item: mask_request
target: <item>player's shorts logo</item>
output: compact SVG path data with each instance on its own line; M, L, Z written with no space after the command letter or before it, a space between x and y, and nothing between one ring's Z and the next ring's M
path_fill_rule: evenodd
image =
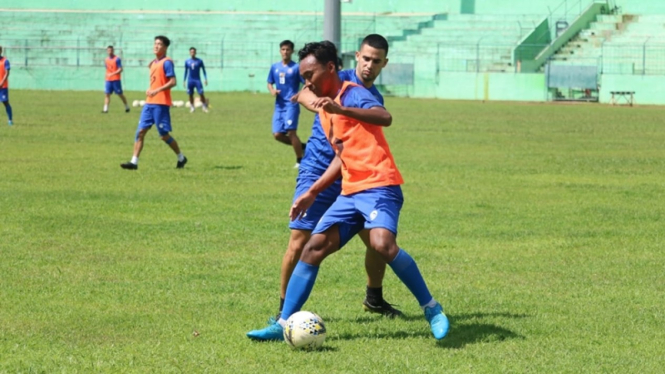
M287 125L291 125L293 121L291 120L287 120Z
M370 213L370 221L372 221L376 218L378 214L377 210L375 210Z

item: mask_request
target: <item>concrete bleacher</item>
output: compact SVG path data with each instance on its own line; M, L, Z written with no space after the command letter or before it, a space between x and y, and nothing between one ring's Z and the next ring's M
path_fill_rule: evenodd
M665 63L663 59L665 55L665 15L620 15L599 15L596 21L590 24L589 28L582 31L553 56L554 63L559 64L588 65L599 65L599 73L620 74L665 74Z

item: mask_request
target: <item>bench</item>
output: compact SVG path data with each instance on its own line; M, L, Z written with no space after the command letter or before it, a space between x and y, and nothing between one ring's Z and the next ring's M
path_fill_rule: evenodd
M611 101L610 101L612 105L617 105L622 98L629 106L633 106L634 101L634 97L635 91L611 91Z

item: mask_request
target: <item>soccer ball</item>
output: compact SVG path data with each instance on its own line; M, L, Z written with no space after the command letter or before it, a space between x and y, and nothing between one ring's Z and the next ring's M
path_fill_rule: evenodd
M310 350L316 349L322 346L326 336L326 327L321 317L314 313L306 311L299 311L289 317L284 328L284 338L288 345L295 349Z
M138 107L139 105L139 100L135 100L132 102L132 106L134 107Z

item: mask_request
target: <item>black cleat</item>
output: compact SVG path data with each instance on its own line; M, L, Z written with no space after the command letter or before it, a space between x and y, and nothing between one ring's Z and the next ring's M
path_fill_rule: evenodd
M100 113L104 114L108 114L108 111L103 111Z
M379 304L375 305L371 304L366 298L363 302L363 308L366 312L370 312L380 314L389 318L402 317L403 313L399 310L394 308L392 304L390 304L383 299Z
M130 112L130 108L127 107L125 110L125 113L129 113Z
M184 157L182 161L178 161L177 164L176 168L180 169L185 167L184 166L187 164L188 161L186 157Z
M138 165L136 164L130 163L132 162L128 162L126 163L120 164L121 168L129 170L136 170L138 169Z
M303 142L305 143L301 143L301 147L304 152L306 149L307 142Z

